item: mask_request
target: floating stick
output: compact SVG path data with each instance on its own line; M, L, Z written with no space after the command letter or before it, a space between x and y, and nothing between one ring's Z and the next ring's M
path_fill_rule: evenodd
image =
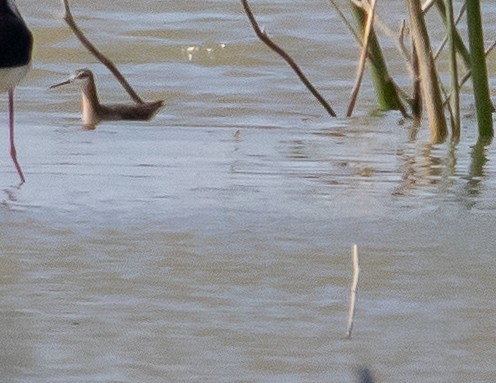
M352 252L353 272L351 288L350 297L350 301L348 321L347 332L347 338L350 339L351 337L354 316L356 308L356 303L358 287L360 268L358 254L357 245L353 243Z

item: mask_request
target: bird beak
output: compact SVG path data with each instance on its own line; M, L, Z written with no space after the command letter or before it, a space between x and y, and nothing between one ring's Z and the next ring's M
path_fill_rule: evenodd
M71 82L70 78L69 80L64 81L60 83L50 86L49 89L51 89L61 86L66 85L71 83Z

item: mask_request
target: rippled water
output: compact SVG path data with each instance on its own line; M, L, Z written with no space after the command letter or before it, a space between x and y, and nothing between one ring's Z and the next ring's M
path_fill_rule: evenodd
M474 112L467 106L461 145L430 145L425 127L418 132L398 115L374 113L373 91L365 84L353 119L330 119L295 79L289 68L256 39L238 1L175 2L157 1L72 2L75 17L90 38L114 61L146 100L165 98L168 104L151 123L104 122L94 131L81 130L78 90L71 87L48 90L48 86L67 77L75 68L90 67L96 74L101 97L107 103L128 99L110 74L81 47L62 21L59 1L18 0L19 6L36 37L33 71L17 90L17 148L28 182L19 189L5 139L0 147L1 198L0 215L0 370L1 382L353 382L355 367L368 364L380 382L496 382L495 239L495 147L476 145ZM259 2L252 5L262 25L288 50L343 117L352 84L358 50L327 1ZM358 244L363 270L353 340L345 340L352 243ZM400 1L378 2L393 15L390 26L396 29L404 6ZM410 81L399 59L391 65L401 84ZM388 55L395 56L394 42L384 41ZM493 21L495 11L488 7L485 13ZM496 36L490 28L488 40Z

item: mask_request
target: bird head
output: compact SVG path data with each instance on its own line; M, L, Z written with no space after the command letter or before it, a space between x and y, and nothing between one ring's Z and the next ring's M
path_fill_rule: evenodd
M85 68L81 69L79 69L75 71L75 73L66 80L62 82L56 84L49 87L51 89L61 86L74 83L83 85L84 84L89 81L93 78L93 74L92 73L89 69Z

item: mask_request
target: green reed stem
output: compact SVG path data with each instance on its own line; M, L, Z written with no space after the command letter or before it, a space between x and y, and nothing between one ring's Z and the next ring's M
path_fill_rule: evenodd
M457 51L457 47L456 40L457 32L454 13L453 4L452 0L445 0L445 8L446 12L445 16L446 20L449 55L449 65L451 80L451 92L450 105L452 134L454 139L457 140L460 135L460 99L458 78Z
M455 46L457 52L461 57L464 63L466 68L471 68L471 62L470 53L462 39L456 27L457 24L465 6L461 10L459 16L455 18L453 9L452 0L450 0L451 10L450 10L446 0L443 1L438 1L435 3L437 8L449 34L450 26L450 24L455 26L452 37L454 40L453 42ZM451 22L450 20L451 16L447 13L449 12L453 14Z
M467 0L467 22L470 52L471 56L472 78L474 93L476 112L480 137L492 137L494 133L492 117L493 107L491 102L488 82L487 67L485 57L482 23L480 4L479 0Z

